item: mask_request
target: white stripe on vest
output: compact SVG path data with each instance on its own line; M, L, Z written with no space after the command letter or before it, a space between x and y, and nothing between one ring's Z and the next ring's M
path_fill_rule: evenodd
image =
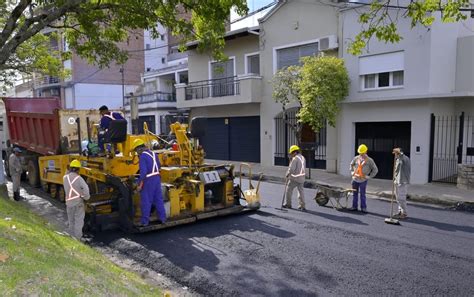
M79 198L81 197L80 193L75 189L74 190L73 183L81 176L77 176L71 181L69 175L66 175L66 177L68 181L70 189L68 194L66 198L66 202L67 201ZM75 196L72 195L75 194Z
M294 157L297 158L301 163L301 169L299 174L291 174L292 177L296 177L305 176L305 164L304 160L301 156L297 155ZM292 163L294 160L293 158Z
M153 176L158 175L160 174L158 165L156 161L156 154L153 152L150 153L145 151L146 152L142 152L152 158L153 162L153 165L152 172L146 175L146 177L150 177Z
M113 114L112 112L109 116L109 114L104 114L104 116L109 118L113 120L117 120L113 117L112 113Z

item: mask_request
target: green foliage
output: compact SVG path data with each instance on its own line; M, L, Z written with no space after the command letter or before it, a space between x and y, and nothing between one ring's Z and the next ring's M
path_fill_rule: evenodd
M298 140L299 138L303 124L309 124L313 131L319 132L326 121L334 127L337 115L340 109L340 104L348 94L350 81L343 60L335 57L321 55L316 57L305 57L301 59L302 66L292 66L279 70L272 79L273 89L273 97L275 101L282 104L283 112L286 112L287 106L295 102L298 109L297 118L297 125L291 126Z
M326 120L331 126L335 126L337 115L340 109L340 104L348 94L350 81L343 59L329 56L321 56L319 57L308 57L302 58L303 63L300 74L302 78L297 82L301 97L302 106L298 115L301 122L309 124L315 132L319 131L323 126Z
M359 22L362 26L361 32L355 36L355 39L351 41L348 48L348 52L359 56L373 37L380 41L394 43L399 42L402 38L398 31L397 26L399 17L410 19L412 28L418 25L428 27L432 26L436 19L436 12L441 12L441 21L446 23L453 22L458 22L466 19L468 14L466 7L470 7L469 0L422 0L410 1L407 7L399 6L399 2L387 0L375 1L368 7L368 11L364 12L359 15ZM401 15L396 11L401 10Z
M63 70L63 61L70 58L70 53L61 53L56 50L51 50L51 35L47 32L55 31L61 33L57 36L60 46L64 37L72 51L88 61L101 67L106 67L115 62L120 64L125 62L129 55L127 46L131 39L143 34L143 29L150 29L153 37L160 37L156 25L160 23L181 40L180 47L190 40L199 40L198 49L211 52L216 59L222 59L223 39L226 21L229 17L231 8L235 7L238 13L247 13L246 0L170 0L166 1L158 0L45 0L41 1L4 1L0 3L0 74L0 84L9 84L20 74L36 72L65 77L68 73Z
M163 296L163 293L157 287L148 285L138 275L118 267L97 251L68 236L59 234L46 221L29 211L25 206L0 195L0 291L2 296Z

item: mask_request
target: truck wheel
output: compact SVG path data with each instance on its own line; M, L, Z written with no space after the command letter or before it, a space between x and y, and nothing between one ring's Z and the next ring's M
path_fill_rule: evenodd
M39 186L40 182L39 175L39 168L38 163L33 160L31 160L28 162L27 169L27 175L29 183L32 187L36 187Z
M49 184L47 182L41 181L41 187L44 192L48 193L49 191Z
M49 188L50 190L50 195L52 198L60 201L63 202L65 201L65 194L63 186L56 184L50 184Z
M62 202L65 202L65 191L63 186L58 186L58 200Z

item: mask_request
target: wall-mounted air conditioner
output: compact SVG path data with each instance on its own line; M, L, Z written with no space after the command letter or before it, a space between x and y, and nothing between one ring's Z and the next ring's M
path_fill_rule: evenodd
M324 51L336 49L338 48L337 37L336 35L331 35L319 39L319 51Z

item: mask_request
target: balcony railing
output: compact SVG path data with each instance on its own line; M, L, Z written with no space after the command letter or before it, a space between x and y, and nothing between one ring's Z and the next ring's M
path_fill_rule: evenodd
M220 79L216 79L201 81L193 82L188 84L185 89L186 100L200 99L212 97L219 97L239 95L240 93L240 81L234 76Z
M176 102L176 95L175 93L171 93L163 92L158 91L153 93L146 94L135 96L133 97L137 97L138 103L139 104L158 102ZM126 96L125 99L125 105L129 105L130 104L130 100L132 96Z
M37 88L39 87L52 85L61 83L60 82L60 79L57 77L47 75L43 75L45 76L35 78L34 83L35 87Z

